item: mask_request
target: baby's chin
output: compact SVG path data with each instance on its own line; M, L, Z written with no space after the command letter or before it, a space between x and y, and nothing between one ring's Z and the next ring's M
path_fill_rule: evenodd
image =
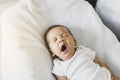
M74 52L68 52L64 53L64 56L63 61L66 61L72 58L74 54Z

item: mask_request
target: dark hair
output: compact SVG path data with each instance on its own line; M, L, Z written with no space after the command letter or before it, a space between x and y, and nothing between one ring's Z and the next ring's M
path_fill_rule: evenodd
M45 33L44 38L47 48L49 49L49 45L48 44L47 39L47 35L51 29L52 30L54 28L59 27L63 27L67 29L70 34L71 34L74 39L75 40L74 36L73 35L69 29L65 26L61 25L52 25L54 26L50 26ZM57 57L58 58L57 56L53 56L53 53L49 50L49 53L50 52L53 59ZM76 42L77 41L75 41L75 42Z

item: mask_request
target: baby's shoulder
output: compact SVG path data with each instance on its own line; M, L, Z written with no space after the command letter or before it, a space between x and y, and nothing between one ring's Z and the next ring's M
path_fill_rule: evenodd
M60 59L56 58L53 60L54 65L55 64L60 63Z
M92 49L87 47L83 45L78 45L78 48L83 50L92 51L94 51Z

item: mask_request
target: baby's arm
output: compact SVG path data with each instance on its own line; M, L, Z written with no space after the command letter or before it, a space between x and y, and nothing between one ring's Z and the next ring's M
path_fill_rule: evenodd
M94 62L98 64L102 67L106 67L108 70L108 67L100 60L99 60L97 56L95 56L94 61Z
M97 63L102 67L104 67L108 69L111 73L111 80L118 80L116 76L114 75L113 74L109 68L100 60L96 57L95 56L94 62Z
M54 76L58 79L56 80L68 80L66 76L61 76L56 75Z

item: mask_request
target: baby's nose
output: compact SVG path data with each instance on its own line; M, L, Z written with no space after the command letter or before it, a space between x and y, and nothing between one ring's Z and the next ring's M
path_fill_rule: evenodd
M65 41L65 39L60 39L59 42L60 43Z

